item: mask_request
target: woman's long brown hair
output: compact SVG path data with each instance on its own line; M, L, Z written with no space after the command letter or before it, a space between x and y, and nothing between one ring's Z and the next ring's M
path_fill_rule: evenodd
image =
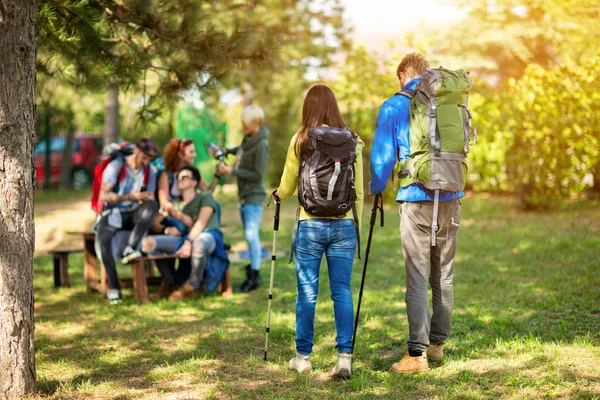
M314 85L308 92L304 101L302 113L302 125L298 131L295 148L296 155L300 156L305 149L308 135L308 129L323 125L327 125L331 127L348 128L342 117L333 91L328 87L324 85Z
M183 156L183 152L186 147L194 143L191 139L183 140L178 138L174 138L167 144L164 150L163 159L165 169L173 173L177 173L180 166L180 161Z

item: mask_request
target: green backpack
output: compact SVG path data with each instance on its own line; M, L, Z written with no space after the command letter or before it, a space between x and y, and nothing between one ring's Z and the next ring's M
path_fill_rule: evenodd
M437 215L439 199L439 191L459 192L464 190L467 170L466 159L470 146L476 142L477 136L476 130L471 124L472 116L467 104L472 82L465 70L452 71L441 67L437 69L427 69L423 74L415 90L407 90L397 93L410 99L410 134L410 156L400 165L399 178L402 187L415 183L434 191L434 216L432 228L432 245L435 246L435 233L437 229ZM472 137L474 143L469 143Z

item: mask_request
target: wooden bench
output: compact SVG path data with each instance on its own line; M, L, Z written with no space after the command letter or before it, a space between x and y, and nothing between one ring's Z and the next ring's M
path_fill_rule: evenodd
M70 253L77 252L82 252L82 249L56 249L51 252L53 257L54 286L55 288L62 287L66 287L70 286L70 282L68 268L68 257Z
M135 259L130 262L132 266L134 295L137 300L142 303L147 303L149 300L148 288L147 284L146 267L149 262L156 260L174 259L179 258L175 255L158 255L154 256L147 256ZM222 281L218 284L217 293L218 293L225 297L232 296L233 292L229 267L226 271Z
M136 259L131 262L132 270L132 279L119 279L120 286L124 288L133 287L135 298L142 303L146 303L149 301L148 290L148 285L160 285L161 277L153 277L153 265L150 261L164 259L173 259L178 258L174 255L162 255L160 256L149 256ZM92 292L97 291L103 294L107 292L108 284L104 268L100 265L95 248L95 232L91 231L84 232L67 232L70 234L76 234L81 235L83 239L84 267L84 278L88 292ZM232 285L229 268L227 269L224 279L219 285L217 292L226 297L233 295ZM68 260L65 263L68 269Z

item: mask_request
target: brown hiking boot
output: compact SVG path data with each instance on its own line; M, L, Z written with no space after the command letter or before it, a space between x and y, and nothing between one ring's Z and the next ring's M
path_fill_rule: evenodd
M428 346L427 353L427 357L429 360L436 361L440 361L444 358L443 347L444 343L436 344L432 343Z
M166 298L168 297L174 292L178 289L176 285L168 285L163 282L161 282L161 284L157 292L158 297L161 298Z
M427 360L426 353L422 353L422 356L412 357L407 353L400 361L392 365L392 371L400 373L413 373L429 371L428 361Z
M177 290L172 293L169 297L169 301L177 302L186 299L193 299L197 297L198 293L189 283L189 281L186 281L183 286L182 286Z

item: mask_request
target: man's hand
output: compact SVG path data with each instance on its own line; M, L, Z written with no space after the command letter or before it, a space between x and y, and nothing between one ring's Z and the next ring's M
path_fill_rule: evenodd
M369 196L373 196L373 193L371 193L371 188L370 190L371 182L370 180L368 183L368 194Z
M277 191L274 191L273 193L273 197L276 203L281 203L281 199L280 198L277 194Z
M133 191L128 194L128 199L132 201L147 200L148 198L149 193L147 192L137 191Z
M186 240L179 250L175 254L180 258L190 258L192 249L192 245L191 244L188 240Z
M177 228L173 227L166 227L164 230L164 234L171 236L181 236L181 233Z
M233 169L231 166L225 165L218 165L217 168L217 173L220 174L231 175Z

